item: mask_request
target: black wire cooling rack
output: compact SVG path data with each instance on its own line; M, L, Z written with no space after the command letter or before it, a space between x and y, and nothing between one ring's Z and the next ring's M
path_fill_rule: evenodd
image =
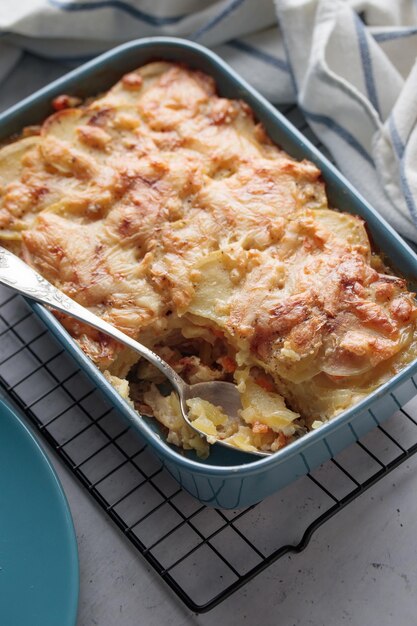
M5 288L0 288L0 383L68 467L148 562L189 608L196 612L209 611L274 561L289 552L299 552L306 547L314 531L338 511L417 451L417 397L389 420L320 468L260 503L245 509L232 511L206 508L180 488L148 448L130 428L36 316L24 300ZM306 134L310 134L297 110L293 107L285 112Z

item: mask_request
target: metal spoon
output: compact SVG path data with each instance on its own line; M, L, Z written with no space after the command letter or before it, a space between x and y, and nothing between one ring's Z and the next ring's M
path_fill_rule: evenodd
M206 434L194 426L188 415L187 400L197 397L221 407L228 416L236 417L238 411L241 407L240 396L236 386L232 383L217 381L204 382L191 385L186 384L172 367L151 350L128 336L67 296L14 254L5 249L0 247L0 282L27 297L65 313L101 331L128 346L135 351L161 371L171 383L179 398L182 416L189 426L202 437L207 438ZM218 443L238 451L248 452L220 439L216 439ZM272 453L260 451L250 451L250 453L260 456L267 456Z

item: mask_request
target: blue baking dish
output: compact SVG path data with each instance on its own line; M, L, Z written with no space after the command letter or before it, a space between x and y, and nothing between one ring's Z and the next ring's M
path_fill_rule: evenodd
M261 459L215 446L207 460L202 461L191 453L185 453L167 444L155 421L144 420L125 402L84 354L52 314L36 303L33 308L94 382L160 458L167 469L183 488L207 505L224 508L239 508L258 502L333 456L389 417L416 394L417 386L413 378L417 369L417 359L411 363L389 381L359 403L320 428L308 434L272 456ZM37 123L51 113L50 100L62 93L83 97L95 95L107 89L125 73L149 61L163 59L186 63L213 76L220 94L226 97L244 99L263 123L272 139L294 157L310 159L319 167L325 180L330 204L342 210L356 214L365 219L374 244L396 271L409 280L411 287L417 278L417 258L415 253L358 193L327 159L280 113L215 54L200 45L176 38L157 37L138 40L118 47L98 57L47 86L0 115L0 139L18 132L26 125Z

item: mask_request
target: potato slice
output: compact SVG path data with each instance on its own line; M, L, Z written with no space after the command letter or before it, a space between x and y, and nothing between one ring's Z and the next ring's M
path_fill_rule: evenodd
M364 246L370 252L370 242L362 219L356 216L347 213L343 213L335 210L323 209L314 209L313 213L315 221L329 232L332 239L339 239L348 244Z
M187 310L191 313L216 322L219 326L224 328L229 317L229 305L234 290L234 286L230 278L229 272L224 266L221 252L214 252L206 257L196 268L200 273L200 280L195 289L195 293L192 301Z
M240 411L240 415L247 424L252 425L256 422L264 424L277 433L292 434L293 430L291 426L292 422L300 416L285 406L284 398L276 393L271 392L264 389L249 378L246 382L244 393L242 395L242 404L243 410Z
M40 140L39 136L30 136L5 146L0 151L0 188L15 180L19 179L23 168L22 159L27 152L35 147L39 144Z

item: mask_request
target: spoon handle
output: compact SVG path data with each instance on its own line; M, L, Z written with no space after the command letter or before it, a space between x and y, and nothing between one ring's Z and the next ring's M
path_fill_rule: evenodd
M131 338L63 293L18 257L0 246L0 282L29 298L58 310L84 322L120 342L130 347L151 363L165 375L179 394L183 394L185 383L175 370L150 349Z

